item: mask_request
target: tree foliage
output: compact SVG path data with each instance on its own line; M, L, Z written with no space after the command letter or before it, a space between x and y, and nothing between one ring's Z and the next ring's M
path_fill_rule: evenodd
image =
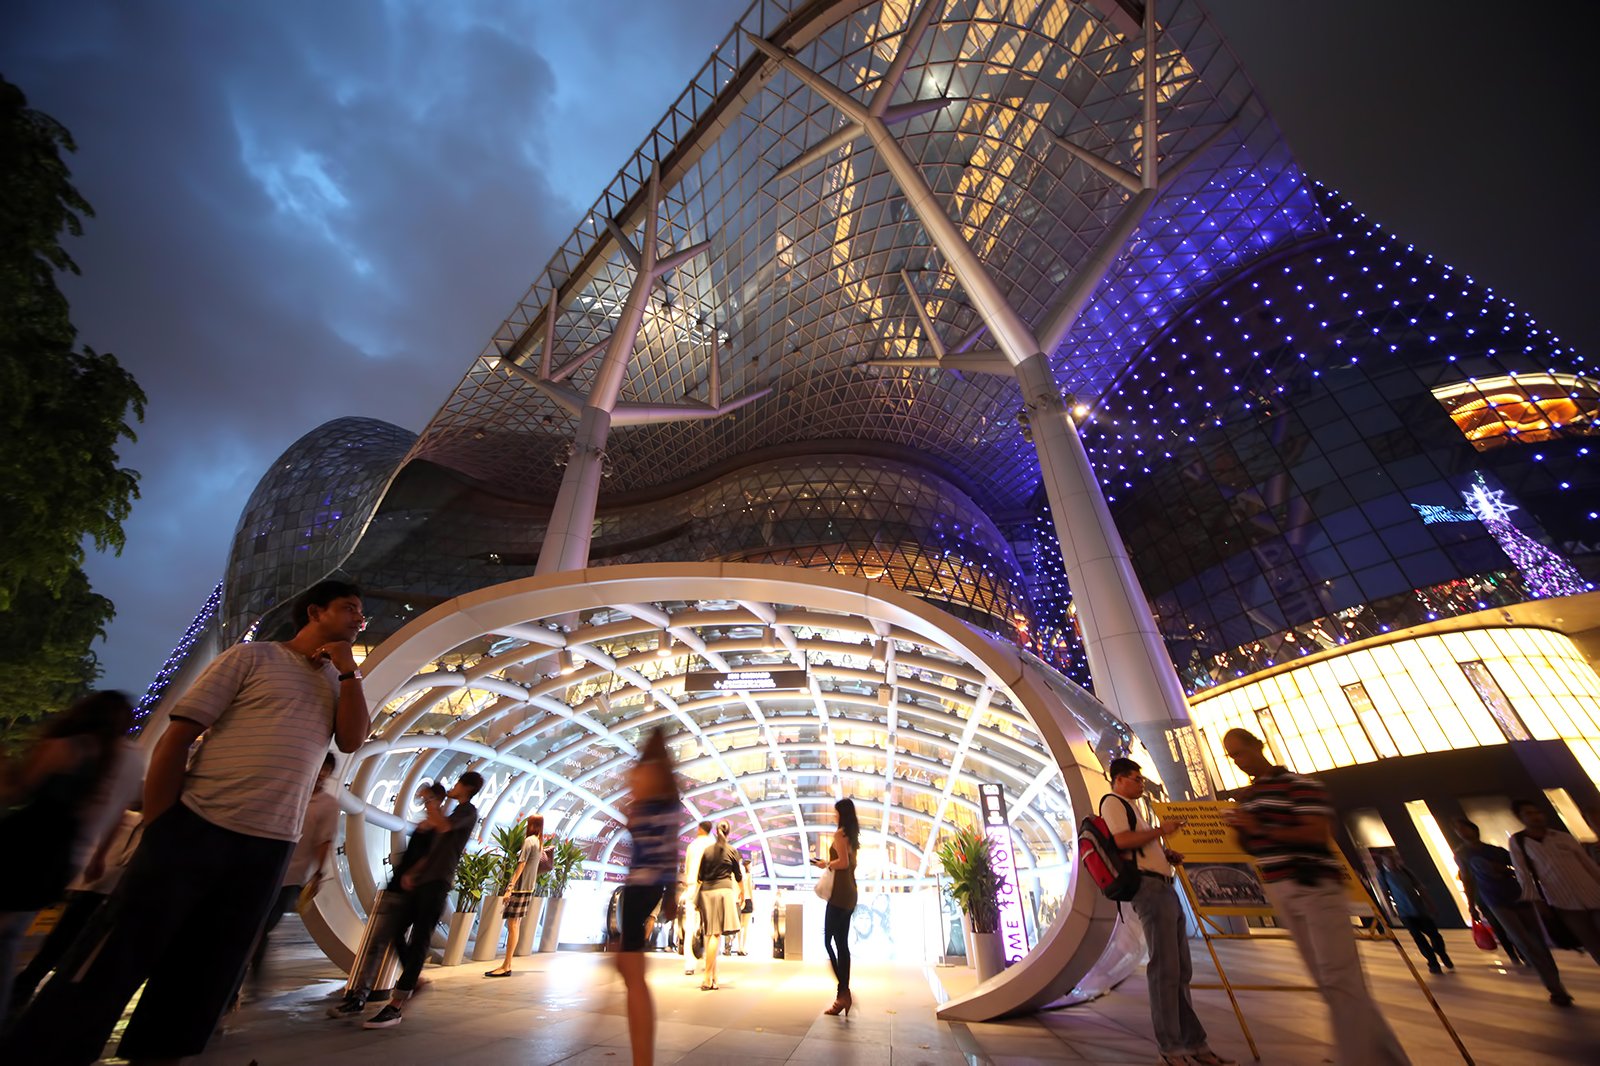
M90 648L114 613L111 602L92 593L82 570L87 542L119 553L125 541L122 526L138 493L138 474L118 465L117 447L123 438L134 439L132 423L143 419L145 396L134 379L110 354L79 346L67 301L56 282L59 273L78 269L62 244L63 236L78 235L92 210L74 187L61 153L76 150L69 132L52 118L30 108L18 87L0 77L0 514L0 621L9 637L0 646L0 729L44 714L92 682L99 672Z

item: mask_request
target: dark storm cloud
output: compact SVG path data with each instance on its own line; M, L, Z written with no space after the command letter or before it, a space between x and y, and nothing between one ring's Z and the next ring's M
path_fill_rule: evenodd
M91 559L90 576L120 611L102 655L108 684L141 690L221 572L232 530L246 497L273 457L314 426L339 415L368 415L420 430L591 200L675 97L744 5L725 3L636 4L605 1L586 5L389 3L14 3L0 17L0 71L73 132L80 148L69 164L97 216L71 249L85 276L65 282L84 343L116 352L150 395L148 419L122 459L144 474L123 557Z

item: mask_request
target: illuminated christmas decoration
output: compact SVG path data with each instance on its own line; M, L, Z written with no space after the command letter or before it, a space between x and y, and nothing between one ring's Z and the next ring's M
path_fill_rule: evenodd
M1475 473L1473 486L1463 494L1464 500L1490 531L1507 555L1521 572L1531 597L1540 598L1580 594L1593 588L1563 556L1520 531L1509 521L1508 514L1520 508L1504 500L1504 490L1490 490L1481 473Z

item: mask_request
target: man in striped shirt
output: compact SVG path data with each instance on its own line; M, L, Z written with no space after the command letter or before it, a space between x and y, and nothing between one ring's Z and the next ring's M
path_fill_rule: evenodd
M1408 1066L1409 1060L1372 998L1364 978L1343 889L1341 867L1332 857L1330 828L1333 811L1325 787L1315 779L1294 774L1266 757L1263 742L1245 729L1231 729L1222 740L1227 755L1253 782L1238 795L1239 808L1229 813L1229 823L1238 832L1244 849L1255 857L1274 916L1289 933L1330 1011L1337 1066Z
M144 983L144 990L122 1039L118 1054L137 1061L173 1060L202 1052L232 994L298 838L314 781L333 739L342 752L353 752L367 737L370 722L352 643L366 624L358 588L343 581L321 581L293 605L296 633L288 642L246 642L223 651L172 707L169 725L155 746L145 780L143 840L108 908L113 912L104 939L78 944L0 1048L0 1059L10 1064L86 1064L98 1059L129 998Z
M1528 800L1517 800L1512 803L1513 812L1525 828L1511 836L1509 849L1525 901L1546 904L1556 911L1563 923L1595 961L1600 962L1600 869L1572 835L1549 827L1547 814L1540 805Z

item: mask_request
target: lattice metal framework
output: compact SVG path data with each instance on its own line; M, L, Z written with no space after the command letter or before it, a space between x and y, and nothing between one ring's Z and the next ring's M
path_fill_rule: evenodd
M745 29L787 47L831 82L853 92L885 74L911 14L906 3L756 3L577 227L423 434L413 453L523 496L553 496L573 419L554 402L499 365L502 356L528 368L561 369L580 394L633 282L634 266L614 234L640 231L649 175L658 170L664 195L656 218L663 244L677 250L708 240L711 250L670 274L651 300L624 397L655 405L707 399L714 358L724 395L772 394L720 421L618 428L608 447L613 492L641 490L762 446L825 438L863 438L916 447L982 487L985 508L1020 503L1037 483L1037 462L1014 417L1020 403L1015 384L1004 378L862 364L923 353L927 340L900 273L913 274L936 330L969 346L981 338L976 315L872 152L840 148L819 178L773 184L776 171L828 137L840 120L832 108L792 76L766 67L742 34ZM1019 0L1012 3L950 3L915 52L894 104L949 100L898 127L903 142L1014 308L1036 322L1130 194L1063 141L1137 172L1144 116L1141 88L1142 39L1117 5ZM1229 131L1161 196L1053 361L1063 390L1090 399L1111 388L1146 343L1196 292L1237 266L1321 227L1308 190L1232 56L1195 2L1161 4L1159 48L1160 159L1180 159L1231 121Z

